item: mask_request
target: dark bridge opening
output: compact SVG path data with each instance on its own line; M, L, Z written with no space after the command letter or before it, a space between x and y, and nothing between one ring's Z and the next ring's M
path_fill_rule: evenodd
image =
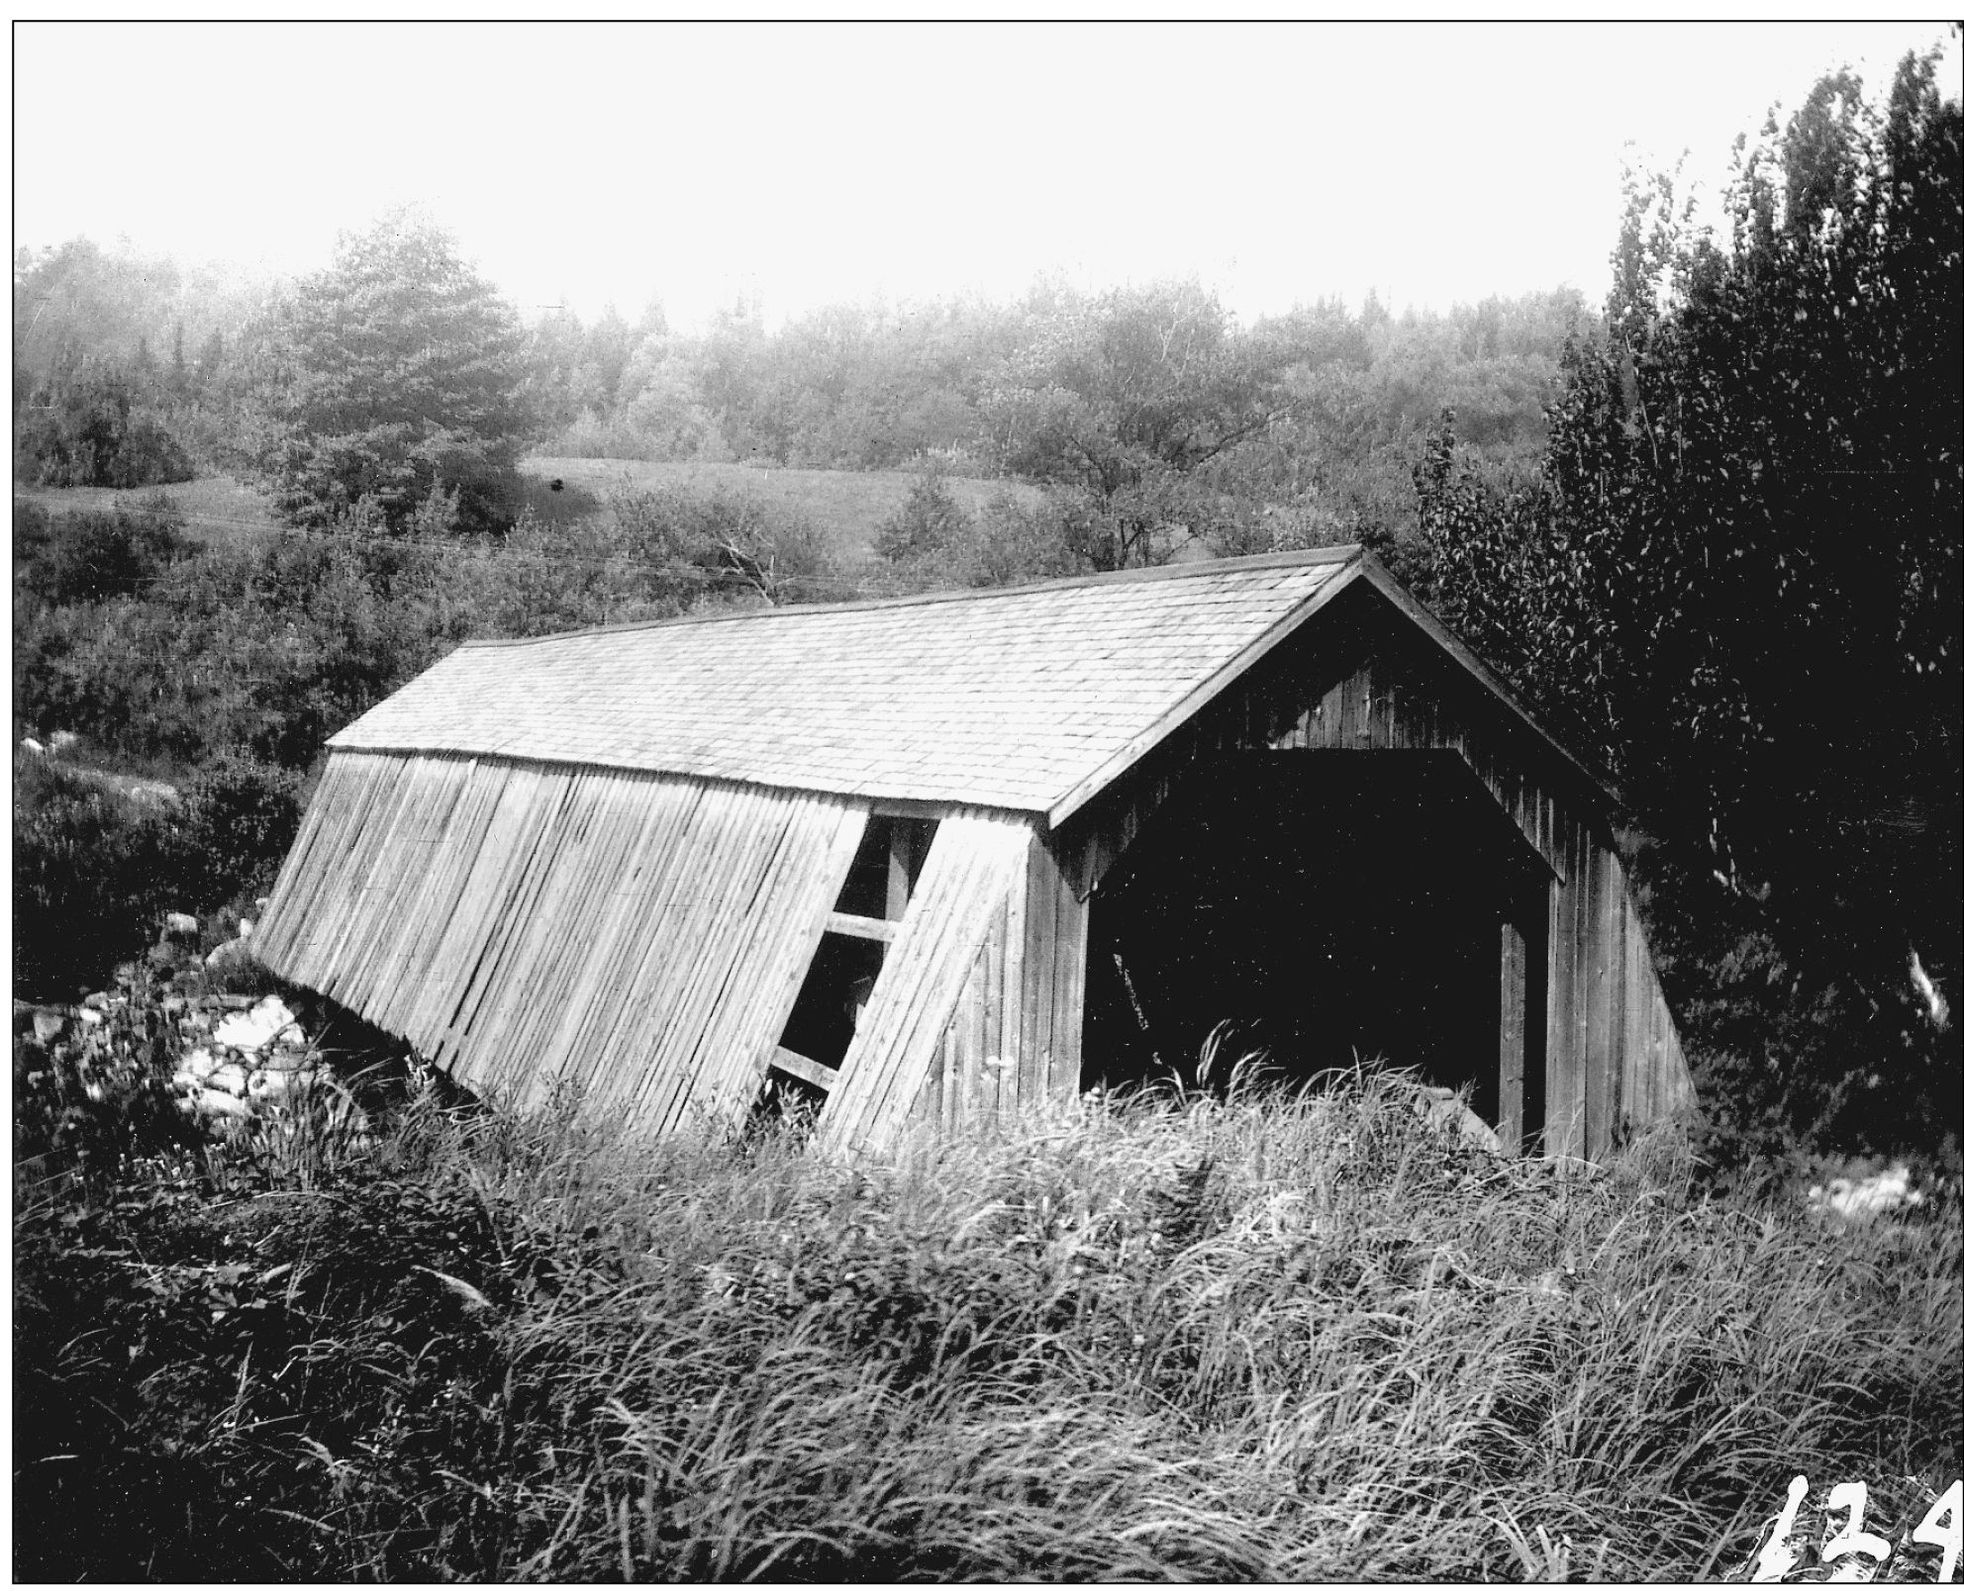
M1431 1084L1467 1089L1473 1110L1497 1127L1508 1110L1528 1133L1539 1129L1541 1006L1547 868L1455 752L1292 752L1239 757L1162 805L1096 890L1091 905L1083 1083L1121 1085L1176 1074L1190 1082L1210 1034L1220 1026L1216 1070L1258 1050L1281 1079L1296 1080L1361 1059L1415 1067Z

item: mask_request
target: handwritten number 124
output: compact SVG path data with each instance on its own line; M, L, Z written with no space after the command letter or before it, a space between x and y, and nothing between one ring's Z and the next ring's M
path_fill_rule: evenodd
M1862 1530L1868 1495L1867 1486L1859 1481L1837 1484L1828 1497L1829 1513L1846 1509L1849 1516L1843 1530L1825 1543L1820 1557L1824 1565L1851 1553L1869 1556L1880 1566L1894 1550L1886 1539ZM1937 1583L1948 1584L1957 1568L1964 1535L1964 1481L1954 1481L1909 1535L1910 1541L1941 1547L1943 1555ZM1786 1544L1809 1486L1804 1475L1796 1475L1789 1485L1786 1504L1753 1572L1752 1582L1776 1582L1793 1568L1797 1557Z

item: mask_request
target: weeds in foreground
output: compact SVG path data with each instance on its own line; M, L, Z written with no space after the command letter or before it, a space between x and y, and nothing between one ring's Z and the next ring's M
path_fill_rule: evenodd
M1497 1160L1453 1145L1414 1112L1409 1082L1355 1077L1314 1098L1085 1106L983 1145L916 1142L877 1162L826 1162L786 1133L641 1145L573 1117L463 1119L421 1102L377 1142L296 1180L175 1153L128 1161L114 1186L47 1185L17 1194L16 1572L23 1577L604 1578L1348 1578L1697 1577L1747 1557L1791 1476L1947 1479L1956 1469L1964 1359L1957 1220L1828 1229L1798 1213L1696 1200L1680 1147L1657 1137L1603 1173Z

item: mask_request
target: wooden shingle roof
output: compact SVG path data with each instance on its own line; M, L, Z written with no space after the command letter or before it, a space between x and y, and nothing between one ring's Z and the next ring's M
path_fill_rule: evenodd
M866 797L993 806L1050 814L1079 789L1108 780L1236 676L1358 568L1359 551L1347 547L1005 589L859 604L758 610L512 641L468 643L330 739L333 749L445 752L656 771Z
M468 643L330 739L330 748L400 753L439 752L674 774L887 800L964 804L1039 812L1055 826L1194 714L1354 579L1366 577L1587 782L1595 780L1545 736L1498 681L1355 545L994 589L852 604L743 611L512 641Z

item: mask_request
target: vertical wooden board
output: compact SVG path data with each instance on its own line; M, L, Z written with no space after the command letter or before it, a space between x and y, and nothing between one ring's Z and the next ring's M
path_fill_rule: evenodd
M1623 946L1620 1012L1621 1025L1619 1113L1633 1126L1648 1124L1655 1116L1653 1089L1657 1060L1650 1044L1649 1023L1648 958L1634 902L1626 877L1622 884L1620 917Z
M977 954L957 1004L956 1013L965 1023L964 1050L966 1057L962 1103L962 1128L972 1134L984 1128L993 1105L989 1091L990 1056L987 1017L988 941L985 933L983 945Z
M1576 857L1566 827L1560 829L1568 881L1549 884L1551 896L1548 935L1548 1007L1546 1033L1546 1147L1551 1154L1580 1156L1577 1038L1575 1034L1575 957L1577 900L1581 887L1576 868Z
M942 1105L942 1084L945 1077L949 1044L949 1035L945 1031L940 1044L935 1050L928 1069L908 1116L908 1122L937 1128L941 1125Z
M1000 987L1001 1015L999 1045L1002 1061L1002 1095L1011 1114L1018 1112L1023 1101L1026 1072L1024 1060L1025 1025L1023 1016L1025 989L1024 977L1028 920L1028 890L1027 847L1038 844L1033 833L1028 840L1025 858L1012 873L1004 907Z
M1583 926L1585 985L1585 1157L1601 1158L1609 1153L1614 1137L1616 1047L1621 1037L1620 1017L1613 1010L1621 986L1616 965L1621 953L1621 929L1609 867L1613 861L1592 836L1586 838L1588 888Z
M959 1128L961 1107L960 1095L964 1063L961 1020L959 1013L944 1032L942 1044L939 1050L942 1073L940 1093L940 1123L943 1132L951 1132Z
M1395 747L1395 721L1396 685L1382 664L1374 660L1371 667L1370 688L1367 703L1366 747L1384 749Z
M1607 977L1604 1001L1606 1024L1605 1049L1609 1057L1606 1111L1611 1135L1604 1149L1620 1143L1627 1133L1632 1118L1624 1111L1632 1061L1626 1047L1632 1027L1625 1000L1628 989L1628 884L1612 840L1606 837L1602 860L1607 885L1601 931L1605 947Z
M1011 1106L1004 1091L1004 1024L1006 1016L1007 903L995 911L985 938L982 967L985 1036L982 1048L987 1072L984 1086L985 1109L992 1118L1001 1116Z
M1057 897L1068 890L1046 839L1033 833L1025 879L1027 904L1024 961L1023 1033L1021 1043L1025 1101L1051 1096L1050 1064L1056 996Z
M749 1109L761 1084L764 1056L780 1035L796 992L778 971L795 958L799 983L824 933L825 920L841 889L852 855L839 859L819 846L819 840L838 831L837 800L807 794L796 801L743 919L735 925L727 970L714 985L710 1009L697 1031L688 1092L688 1111L731 1121ZM801 905L802 915L790 915L783 905Z
M499 933L501 901L522 864L531 818L531 799L537 788L536 771L486 761L480 766L490 791L492 807L460 891L451 924L456 929L432 964L432 979L439 981L447 1014L442 1045L447 1048L470 1032L470 1017L487 992L491 949Z
M1589 1150L1589 1037L1591 916L1593 904L1593 853L1579 824L1569 826L1575 863L1568 924L1569 944L1567 948L1570 1014L1566 1075L1568 1086L1568 1124L1566 1128L1575 1156L1587 1158Z
M1526 1026L1528 1022L1527 959L1522 927L1505 918L1499 925L1499 988L1500 992L1499 1061L1499 1132L1503 1155L1518 1156L1522 1148Z
M595 1110L612 1110L644 1129L663 1129L687 1114L739 1114L755 1093L858 843L864 808L841 800L759 793L690 807L695 826L683 828L673 810L641 843L635 893L610 914L601 956L611 980L593 995L621 1011L599 1026L561 1033L556 1046L578 1045L563 1067Z
M556 1024L543 1040L537 1069L515 1060L519 1070L507 1087L522 1101L537 1105L562 1085L584 1099L595 1073L605 1073L607 1039L621 1027L636 998L635 974L659 951L649 923L662 891L673 887L679 847L703 797L701 784L656 778L629 784L629 797L640 809L635 834L622 861L620 877L594 930L594 955L576 979Z
M1055 901L1058 914L1053 950L1053 989L1056 995L1051 1027L1051 1093L1053 1101L1067 1102L1076 1099L1082 1079L1085 983L1090 907L1088 898L1079 898L1066 880L1061 880Z
M302 815L293 845L288 850L255 933L255 952L276 973L295 959L306 911L322 877L319 857L341 825L344 808L352 801L359 784L352 766L330 757L312 799Z

